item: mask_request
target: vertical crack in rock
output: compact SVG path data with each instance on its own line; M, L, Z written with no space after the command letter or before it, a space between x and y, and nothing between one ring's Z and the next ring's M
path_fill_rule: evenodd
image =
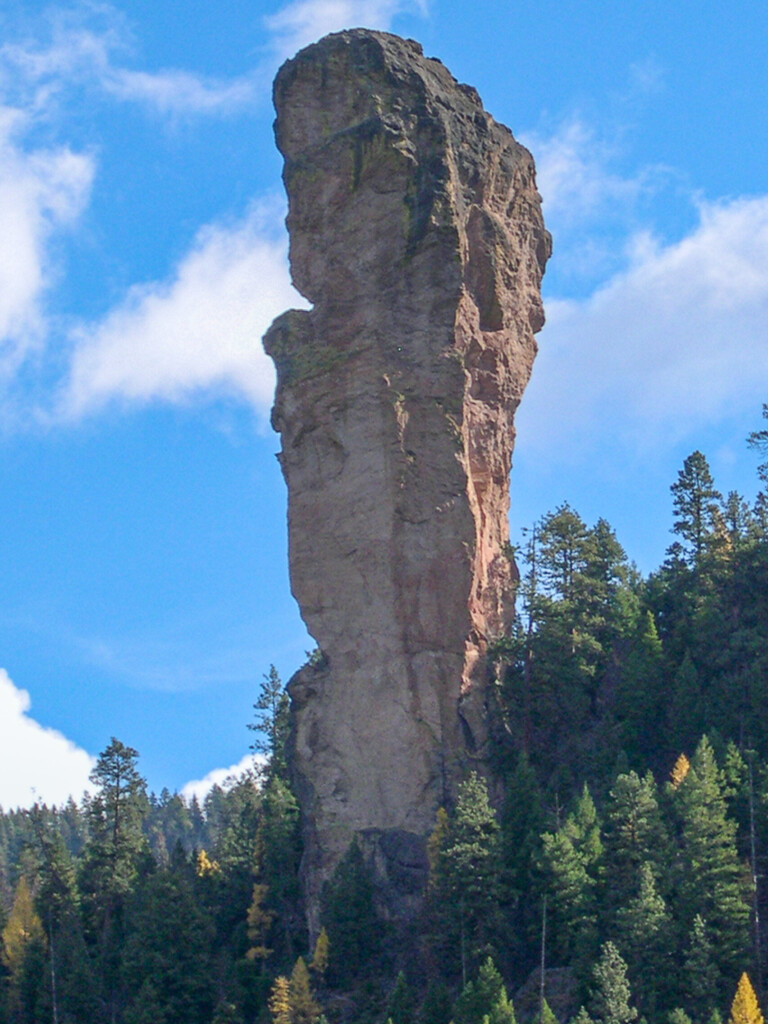
M305 622L324 657L300 670L290 682L293 723L291 769L301 807L305 842L303 874L311 930L316 931L321 889L355 836L373 870L379 912L406 919L420 904L427 870L425 841L440 805L451 801L460 777L486 756L486 645L508 627L512 616L516 570L508 555L508 489L515 415L537 349L533 334L544 324L539 285L550 250L530 154L484 111L475 89L458 84L438 60L424 59L420 45L388 34L358 29L328 36L283 65L275 80L276 134L289 202L290 261L294 284L313 305L312 311L289 310L274 322L263 341L279 375L272 423L282 438L281 464L287 484L291 586Z

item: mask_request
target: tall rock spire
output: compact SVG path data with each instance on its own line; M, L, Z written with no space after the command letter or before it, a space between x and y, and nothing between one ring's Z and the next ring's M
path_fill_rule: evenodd
M279 374L272 424L282 437L281 463L287 484L291 586L307 627L323 654L290 681L293 722L291 768L301 808L305 842L303 874L312 931L316 929L321 888L355 837L373 873L379 911L387 917L407 918L419 905L426 876L426 841L440 804L450 803L461 775L486 757L486 647L511 623L516 572L508 545L509 474L514 438L513 419L536 354L534 335L544 321L539 285L550 250L530 154L484 111L475 89L459 84L438 60L424 58L419 44L380 32L353 30L332 35L305 49L280 69L274 87L277 144L284 157L292 280L314 308L280 315L263 340Z

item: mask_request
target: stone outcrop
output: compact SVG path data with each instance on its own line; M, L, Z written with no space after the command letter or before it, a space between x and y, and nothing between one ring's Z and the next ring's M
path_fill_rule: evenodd
M485 754L485 647L510 624L516 572L508 545L508 490L515 414L536 354L534 335L544 322L539 283L550 251L530 154L484 111L475 89L458 84L439 61L425 58L417 43L374 31L356 30L330 35L283 65L275 80L276 134L289 201L290 262L295 286L313 305L311 311L288 311L275 321L263 341L279 373L272 425L283 436L280 459L287 484L291 585L305 622L322 653L290 682L293 722L291 761L306 836L303 871L311 928L316 928L320 890L355 836L374 872L379 911L393 918L408 917L419 904L427 871L425 843L440 805L450 803L460 777Z

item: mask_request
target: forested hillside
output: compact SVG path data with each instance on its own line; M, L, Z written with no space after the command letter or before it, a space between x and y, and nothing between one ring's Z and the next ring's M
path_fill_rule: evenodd
M646 580L633 568L608 522L589 526L566 504L531 526L515 556L521 571L516 628L493 644L491 772L468 774L454 806L440 810L429 844L430 881L421 918L405 931L378 920L362 853L353 847L324 894L323 929L310 949L298 881L301 836L286 763L287 699L275 670L265 677L255 706L254 747L265 763L197 804L167 793L148 795L134 750L115 739L97 760L93 795L59 808L40 807L0 814L0 1023L311 1024L317 1020L405 1024L588 1023L716 1024L733 1010L733 1021L758 1024L768 945L759 923L768 918L768 497L761 491L753 504L717 491L704 455L694 452L672 485L674 542L663 565ZM768 433L757 432L752 445L765 445Z

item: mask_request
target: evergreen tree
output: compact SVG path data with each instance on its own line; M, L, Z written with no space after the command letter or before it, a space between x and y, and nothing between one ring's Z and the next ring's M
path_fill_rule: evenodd
M37 906L47 939L46 970L50 985L51 1010L54 1017L82 1021L93 1019L97 1013L97 996L91 963L87 951L80 913L80 904L76 881L75 865L66 847L57 823L37 804L30 813L30 820L34 828L39 860Z
M541 837L542 846L540 864L547 901L548 952L550 959L562 966L573 964L580 968L590 959L595 949L597 937L597 911L596 888L598 867L602 852L599 824L594 803L586 785L573 811L567 816L561 828L555 833L544 833Z
M663 650L653 614L647 609L638 618L627 639L624 652L619 664L616 700L616 716L620 731L621 743L631 765L642 768L656 761L665 718L667 697L663 672Z
M442 982L431 981L419 1013L419 1024L449 1024L452 1020L452 1007L450 995L447 986Z
M462 980L465 984L469 966L480 961L492 946L496 927L498 896L499 848L499 829L495 814L490 804L486 784L474 771L459 787L455 812L451 819L440 858L440 879L434 902L440 909L445 936L456 936Z
M659 1003L664 1004L674 984L674 973L671 969L669 951L673 943L672 921L664 899L658 892L651 864L647 861L638 866L639 882L636 894L616 912L616 934L619 947L627 963L629 978L640 1012L650 1018L654 1017Z
M278 927L271 929L277 950L292 957L297 934L302 930L300 906L299 864L302 853L298 804L286 781L278 775L273 775L264 786L254 852L254 863L258 881L264 885L264 912L271 912Z
M584 1006L582 1005L576 1015L571 1019L570 1024L595 1024Z
M376 916L373 900L373 888L370 875L357 842L353 841L323 892L322 920L328 934L329 950L328 978L331 983L343 986L351 983L363 967L370 967L381 947L382 927Z
M153 1011L159 1019L196 1024L209 1024L213 1008L211 945L213 934L212 923L196 901L192 874L188 870L167 868L148 874L134 889L126 909L126 938L122 961L122 978L127 999L134 995L126 1012L126 1020L131 1024L150 1018Z
M601 1024L628 1024L637 1018L637 1010L630 1005L631 995L630 987L627 977L627 966L615 945L609 941L602 946L599 958L593 969L593 984L590 991L590 1005L593 1019Z
M714 540L722 495L717 491L705 456L699 451L694 451L685 461L676 481L671 487L675 517L673 529L683 540L683 557L687 564L696 569L700 568L704 556Z
M100 755L90 779L99 788L86 807L89 834L80 875L80 889L82 893L88 937L96 952L98 982L105 1011L109 1017L117 1017L119 1010L119 968L123 940L122 921L124 904L136 877L140 858L148 847L142 831L142 820L147 808L145 781L139 774L137 766L138 753L113 737L109 745Z
M285 749L289 728L289 718L290 700L274 665L270 665L269 674L264 675L258 698L253 708L257 712L255 722L247 725L256 735L250 748L265 761L260 771L268 779L276 777L287 781L287 766Z
M686 946L681 975L681 994L697 1020L707 1020L715 1009L718 992L718 969L715 959L713 946L708 934L706 924L700 913L696 913Z
M725 979L733 977L744 957L749 941L749 886L739 860L736 844L736 824L728 815L718 768L710 742L704 737L699 743L687 774L673 794L679 825L680 842L677 885L679 896L678 912L685 929L690 933L696 914L700 914L707 923L718 967Z
M534 1024L558 1024L557 1018L545 998L542 1002L540 1010L536 1015L534 1019Z
M480 966L476 979L466 984L454 1007L454 1024L475 1024L486 1019L492 1024L515 1024L515 1013L502 979L491 958L487 958Z
M407 982L404 974L401 970L397 976L395 984L388 1001L386 1015L388 1020L392 1021L392 1024L415 1024L415 1012L413 992Z
M693 1023L689 1015L680 1007L676 1007L667 1014L667 1024L693 1024Z
M642 865L649 862L655 869L658 876L661 872L661 866L667 859L669 841L662 821L656 784L650 772L641 779L635 771L618 776L610 792L605 815L604 840L604 899L610 915L636 895Z

